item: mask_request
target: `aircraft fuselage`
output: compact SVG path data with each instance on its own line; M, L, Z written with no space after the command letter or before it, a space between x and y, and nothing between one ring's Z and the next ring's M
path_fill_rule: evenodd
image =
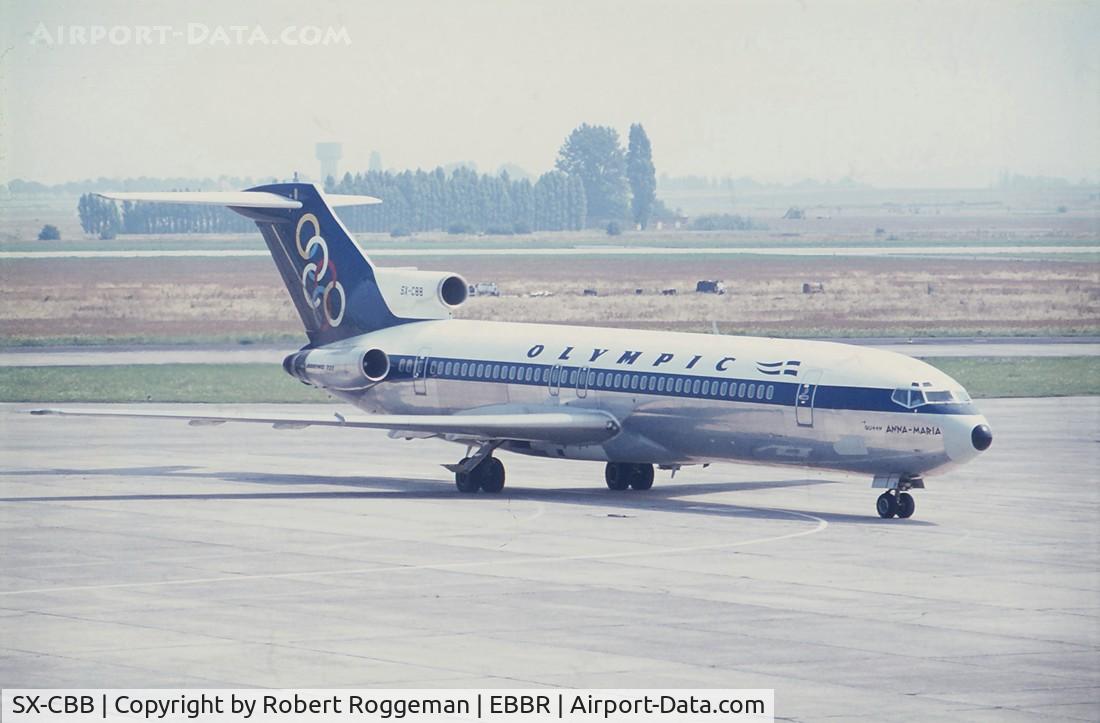
M346 340L327 349L383 349L391 362L386 378L363 390L328 390L364 410L379 413L467 413L505 408L568 406L606 411L621 422L622 433L601 444L573 445L506 441L501 448L537 456L615 462L643 462L669 466L727 461L793 465L909 478L939 472L979 455L971 433L986 422L959 384L932 366L903 355L851 345L826 342L531 324L437 320L404 324ZM938 393L945 401L909 407L897 402L899 389Z

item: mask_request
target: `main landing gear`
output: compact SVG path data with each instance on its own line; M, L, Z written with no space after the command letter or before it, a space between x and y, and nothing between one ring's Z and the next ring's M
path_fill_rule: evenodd
M655 472L652 464L626 463L611 462L606 465L605 474L605 481L609 489L618 491L625 490L629 487L639 491L649 490L653 484Z
M503 463L498 459L492 456L487 456L466 472L459 468L455 473L456 488L463 493L475 493L480 489L488 493L499 493L503 490L505 482L505 469ZM465 458L456 466L461 467L467 464L471 458Z

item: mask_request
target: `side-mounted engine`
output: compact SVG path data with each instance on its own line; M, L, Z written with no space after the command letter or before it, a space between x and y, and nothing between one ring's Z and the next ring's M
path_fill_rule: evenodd
M468 294L467 281L459 275L447 272L422 271L414 269L392 268L376 268L374 272L378 286L387 305L395 316L407 319L443 319L450 318L452 310L466 301Z
M377 348L358 348L332 349L321 348L303 350L287 356L283 362L283 368L290 375L309 385L340 390L354 390L366 388L384 379L390 371L390 361L386 352Z

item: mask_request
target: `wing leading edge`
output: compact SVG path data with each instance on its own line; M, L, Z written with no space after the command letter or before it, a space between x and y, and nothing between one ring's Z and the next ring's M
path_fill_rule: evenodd
M186 420L193 425L207 425L235 422L270 424L277 428L299 428L311 426L391 430L453 436L486 440L509 440L563 444L596 444L606 441L619 434L620 424L611 414L596 410L560 408L554 411L492 411L446 415L344 415L337 413L330 417L275 413L264 415L206 415L177 410L151 410L39 409L31 410L29 414L110 418L145 418Z

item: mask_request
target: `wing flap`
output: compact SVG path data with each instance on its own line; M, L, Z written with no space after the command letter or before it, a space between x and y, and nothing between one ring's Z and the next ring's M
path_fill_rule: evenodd
M330 417L275 413L264 415L235 414L221 415L207 415L179 410L77 409L34 409L30 414L82 417L186 420L192 425L210 425L231 422L271 424L277 428L298 428L312 426L391 430L431 434L454 435L479 439L495 439L566 444L593 444L603 442L617 435L620 430L619 422L610 414L596 410L559 408L553 411L469 413L446 415L336 415Z

